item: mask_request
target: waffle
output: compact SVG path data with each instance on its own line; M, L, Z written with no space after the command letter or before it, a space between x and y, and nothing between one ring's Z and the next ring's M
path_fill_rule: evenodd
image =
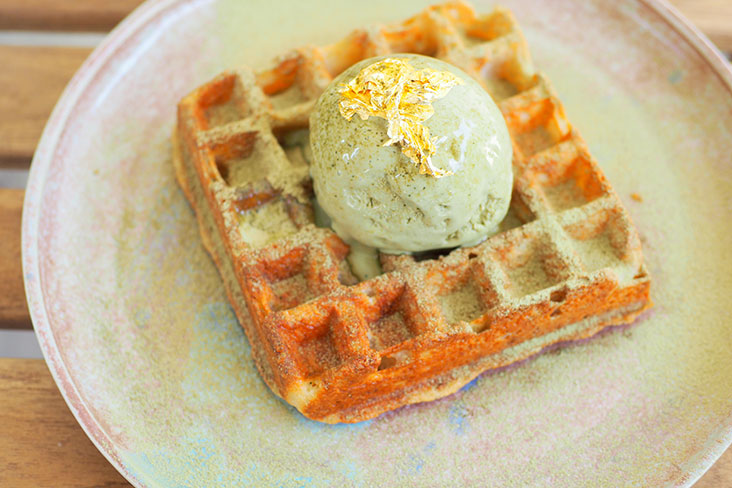
M525 41L510 11L498 8L486 15L477 15L467 3L453 2L434 6L401 23L358 30L333 45L299 48L275 60L274 68L256 73L246 67L224 73L187 95L179 104L173 151L177 177L197 216L203 241L223 277L229 299L251 343L253 358L267 386L307 417L328 423L361 421L407 404L431 400L453 393L483 371L519 361L554 343L590 337L608 325L630 322L649 306L650 279L643 262L640 242L630 218L577 131L567 121L563 107L545 76L534 70ZM319 95L336 75L361 59L402 51L433 56L458 66L479 81L497 102L507 122L513 145L515 182L511 205L499 233L474 247L457 249L441 256L380 255L383 274L359 283L345 260L350 248L329 229L315 226L308 166L307 128L309 115Z

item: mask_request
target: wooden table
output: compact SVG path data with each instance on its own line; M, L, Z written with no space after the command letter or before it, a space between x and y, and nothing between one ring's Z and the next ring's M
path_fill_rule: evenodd
M28 168L39 137L49 114L66 83L89 53L91 48L62 45L75 40L73 36L49 36L46 31L87 32L106 32L142 1L135 0L0 0L0 172ZM55 487L130 486L93 446L67 408L43 360L0 358L0 487ZM23 189L0 189L0 329L32 329L24 296L20 252L20 230ZM674 4L709 36L725 52L732 53L732 0L672 0ZM729 449L695 486L699 488L732 487L732 449ZM34 31L29 34L9 34L8 31Z

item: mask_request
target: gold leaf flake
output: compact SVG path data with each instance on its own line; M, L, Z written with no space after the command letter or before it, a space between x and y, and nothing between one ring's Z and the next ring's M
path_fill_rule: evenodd
M411 66L407 60L399 58L386 58L362 69L356 77L346 84L341 84L339 108L342 116L349 120L356 114L364 121L370 116L385 118L388 124L387 133L389 139L384 145L400 144L402 152L419 166L419 174L429 174L436 177L446 176L453 173L432 166L431 157L436 151L435 142L437 138L431 138L427 127L421 124L435 114L431 102L445 96L453 86L464 83L461 79L447 71L439 71L427 68L418 70Z

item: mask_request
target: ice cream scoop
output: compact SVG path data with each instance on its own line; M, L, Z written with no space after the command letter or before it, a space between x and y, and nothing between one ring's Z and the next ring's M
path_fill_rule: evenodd
M310 118L310 141L313 158L310 170L318 203L331 220L333 229L345 240L391 253L413 252L477 244L495 231L507 212L512 190L512 146L502 114L488 93L474 80L458 68L433 58L408 53L368 59L354 65L335 78L318 100Z

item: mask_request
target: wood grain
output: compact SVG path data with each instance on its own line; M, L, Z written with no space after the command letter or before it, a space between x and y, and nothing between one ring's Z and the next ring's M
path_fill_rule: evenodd
M732 487L732 448L728 448L719 459L702 477L694 486L694 488L715 488Z
M112 28L137 6L142 3L142 0L0 0L0 29L26 30L33 29L77 31L107 31Z
M732 52L732 0L672 0L669 2L673 5L685 16L703 32L723 51Z
M0 358L0 433L0 487L127 487L131 486L97 450L75 420L57 389L45 364L42 360Z
M0 189L0 229L2 229L2 238L0 238L0 328L32 328L25 297L21 261L21 216L24 191L15 189Z
M0 167L28 167L41 133L52 110L67 83L91 51L85 48L51 47L0 46L0 58L2 65L0 72Z

